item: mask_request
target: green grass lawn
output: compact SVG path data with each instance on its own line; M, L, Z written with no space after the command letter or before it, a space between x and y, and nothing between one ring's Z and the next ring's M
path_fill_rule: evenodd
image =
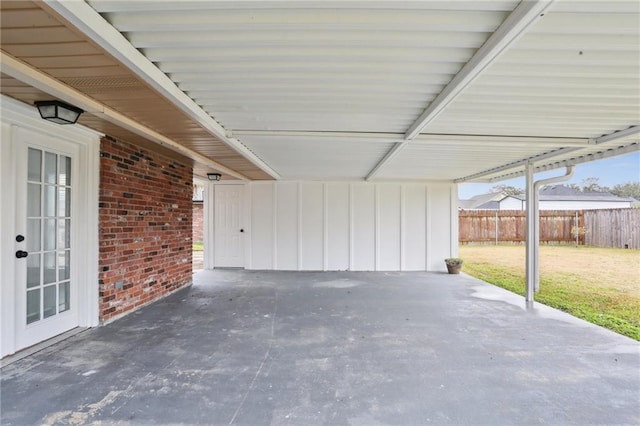
M560 246L540 246L540 292L535 295L536 301L569 313L575 316L640 341L640 250L609 249L586 247ZM525 295L525 248L521 246L477 246L465 245L460 247L460 257L465 259L463 272L521 295Z
M192 249L194 251L203 251L203 242L193 242Z

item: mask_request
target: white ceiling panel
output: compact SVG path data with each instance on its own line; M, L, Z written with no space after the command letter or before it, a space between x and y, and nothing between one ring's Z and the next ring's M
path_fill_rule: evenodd
M289 119L285 124L281 118L282 112L274 113L263 112L259 114L251 113L226 115L225 113L220 113L216 116L229 127L233 129L274 131L283 129L287 130L304 131L322 128L327 131L342 131L360 133L364 127L370 132L385 132L389 129L404 129L413 121L405 117L367 111L366 112L345 114L335 113L291 112L287 112ZM335 153L336 158L342 156L341 151ZM247 146L253 149L251 142L246 142ZM280 127L275 127L275 124L280 124Z
M393 143L373 140L355 140L344 137L314 137L280 136L276 137L264 136L247 136L240 137L242 141L280 173L283 179L342 179L347 180L360 179L369 172L393 145ZM338 157L335 152L341 152Z
M594 138L640 124L640 2L558 2L552 5L549 12L475 81L424 132L447 133L457 124L457 132L466 134L527 135Z
M477 164L482 164L483 169L489 169L542 153L557 151L566 145L576 146L577 141L569 141L565 142L531 138L525 141L518 138L485 138L475 141L471 139L458 141L454 138L440 139L431 136L430 140L417 140L410 143L397 155L390 162L376 177L376 179L422 179L427 174L437 180L452 180L472 174L477 171ZM470 162L468 158L474 158L476 162Z
M91 0L87 2L199 107L283 178L338 179L409 179L452 180L479 175L484 179L511 172L510 166L535 157L547 165L554 156L562 160L614 151L605 144L595 145L588 140L640 125L640 1L625 1L381 1L115 1ZM611 145L639 143L637 134ZM496 167L500 172L485 174Z
M285 9L289 8L306 9L338 9L342 8L357 9L407 9L418 10L422 9L433 10L453 10L508 11L512 10L515 2L511 0L484 0L480 3L476 0L458 0L454 1L448 0L383 0L371 1L353 0L331 1L321 0L274 0L270 1L242 0L210 0L206 1L198 0L154 0L153 10L159 11L164 10L172 11L181 10L209 10L232 9L239 10L248 9L256 11L263 9ZM102 12L144 11L149 10L149 0L129 0L125 2L121 0L87 0L93 7ZM621 5L617 7L624 7L625 1L611 2Z
M365 132L384 132L403 133L505 19L519 1L403 2L263 2L117 2L89 1L91 5L198 105L230 132L250 130ZM253 152L263 152L250 140L242 139ZM343 153L338 149L334 156L338 162ZM346 140L340 147L350 149Z

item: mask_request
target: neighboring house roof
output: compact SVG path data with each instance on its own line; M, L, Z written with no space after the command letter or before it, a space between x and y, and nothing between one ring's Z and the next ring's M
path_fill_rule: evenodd
M484 204L480 205L474 207L474 209L487 210L496 210L500 208L500 202L498 201L491 201Z
M464 209L496 209L499 207L499 203L506 198L510 196L503 192L493 192L495 193L480 194L466 200L459 200L459 208Z
M582 192L576 189L562 185L543 187L540 191L540 201L571 201L622 202L635 202L635 199L628 197L620 197L608 192Z
M539 201L564 201L587 202L618 202L633 203L637 201L634 198L628 197L619 197L608 192L582 192L573 188L560 185L541 188L540 192ZM523 201L527 200L525 196L509 195L503 192L480 194L466 200L459 200L459 208L467 210L498 209L501 202L508 198L512 198Z
M459 208L466 209L473 209L480 205L485 203L491 200L491 198L497 194L492 193L488 194L480 194L473 197L469 199L460 199L458 205L459 203Z
M578 201L601 202L635 202L634 198L624 198L616 196L612 194L596 195L592 193L586 193L588 194L576 195L540 195L539 200L542 201Z

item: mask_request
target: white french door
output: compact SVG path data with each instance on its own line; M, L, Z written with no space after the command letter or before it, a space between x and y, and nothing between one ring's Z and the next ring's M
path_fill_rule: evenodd
M216 185L214 199L214 267L244 267L244 231L242 223L244 185Z
M53 138L42 145L23 143L15 143L17 189L15 198L16 218L15 234L16 250L15 254L16 336L16 348L24 348L62 333L78 326L78 288L76 268L78 255L75 245L78 237L74 225L77 212L77 193L79 149L77 145Z

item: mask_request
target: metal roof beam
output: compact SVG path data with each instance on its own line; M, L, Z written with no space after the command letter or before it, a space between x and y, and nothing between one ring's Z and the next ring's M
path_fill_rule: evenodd
M538 144L543 145L558 145L558 147L581 146L586 146L592 144L590 140L586 138L549 137L529 136L508 136L486 135L466 135L444 134L423 134L417 136L411 143L427 144L443 142L444 143L459 143L463 144L484 143L488 143L494 145L505 145L509 146Z
M538 155L513 162L477 173L454 180L454 183L461 183L466 182L511 169L522 166L532 162L539 161L549 158L555 157L562 154L566 154L581 149L574 147L565 147Z
M640 134L640 126L633 126L626 129L606 135L600 137L595 140L595 144L600 144L609 142L636 135Z
M427 108L405 133L405 139L410 140L414 138L430 123L453 101L461 94L468 85L472 82L522 35L529 26L542 16L553 0L539 0L537 1L522 1L505 20L443 90L430 104Z
M583 138L554 137L520 136L477 135L463 134L437 134L420 134L411 143L417 145L445 146L453 144L468 146L472 146L480 144L494 146L502 146L509 147L538 145L542 148L584 147L595 143L593 139ZM403 133L361 132L317 131L261 130L235 130L229 135L241 137L261 137L284 138L327 139L334 140L341 139L362 141L372 143L404 143Z
M364 180L369 181L379 172L379 170L383 167L396 156L400 153L401 150L405 147L408 142L407 139L403 141L395 144L386 154L382 159L368 174Z
M632 144L609 149L595 153L589 154L566 160L564 160L535 167L535 173L543 172L557 169L558 168L570 166L599 160L640 151L640 143L632 143ZM490 182L495 182L519 177L524 176L525 172L522 171L515 172L503 175L497 176L488 180Z
M406 146L408 142L414 139L491 64L519 38L529 26L542 16L553 0L538 0L534 1L521 1L492 35L488 39L414 122L405 133L403 142L396 144L378 163L367 176L365 180L370 180L384 167Z
M525 165L529 162L534 162L554 157L572 152L578 150L578 147L570 147L565 145L565 147L544 154L510 163L502 166L490 169L471 175L457 179L453 182L459 183L477 179L521 166ZM582 139L582 143L574 145L597 145L631 137L636 135L640 135L640 126L632 126L623 130L608 134L595 139ZM574 162L569 164L569 160L550 164L537 168L535 172L550 170L561 167L578 164L582 162L593 161L604 157L599 157L594 154L578 157L580 158L590 158L584 161ZM525 170L516 172L509 173L489 179L490 182L508 179L525 175ZM624 154L621 146L613 150L621 154L613 154L609 156ZM560 164L552 168L551 164ZM639 145L637 142L631 146ZM562 138L551 138L560 140ZM631 148L632 153L635 149Z

